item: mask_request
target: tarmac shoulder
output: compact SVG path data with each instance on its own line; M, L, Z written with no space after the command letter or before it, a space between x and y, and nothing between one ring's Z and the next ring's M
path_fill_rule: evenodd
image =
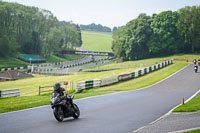
M158 121L157 121L154 123L149 124L141 129L136 131L135 133L170 133L168 132L175 133L189 131L195 129L200 129L200 111L198 112L190 112L176 113L172 113L163 118Z

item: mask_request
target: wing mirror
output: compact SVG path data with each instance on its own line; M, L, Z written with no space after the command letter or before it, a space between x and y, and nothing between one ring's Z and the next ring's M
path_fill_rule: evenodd
M74 99L74 95L71 95L71 99Z

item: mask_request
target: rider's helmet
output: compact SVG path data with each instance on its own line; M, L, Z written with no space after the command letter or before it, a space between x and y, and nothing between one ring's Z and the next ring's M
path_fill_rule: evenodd
M55 91L59 91L59 90L61 87L60 83L55 83L54 88Z

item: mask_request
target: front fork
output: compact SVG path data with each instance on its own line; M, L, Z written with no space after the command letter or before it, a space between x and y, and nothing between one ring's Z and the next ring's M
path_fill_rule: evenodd
M62 115L64 118L64 113L61 107L62 106L59 106L54 108L57 108L57 111L58 115Z

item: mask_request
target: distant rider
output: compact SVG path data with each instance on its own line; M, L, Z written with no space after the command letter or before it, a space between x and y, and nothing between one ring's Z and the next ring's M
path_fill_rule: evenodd
M53 92L52 97L57 96L59 94L60 97L66 99L68 102L69 100L69 102L73 108L74 106L73 105L73 101L72 100L67 94L64 88L61 87L60 83L55 83L54 87L54 91Z
M195 59L193 59L193 63L196 64L197 62L197 60Z

